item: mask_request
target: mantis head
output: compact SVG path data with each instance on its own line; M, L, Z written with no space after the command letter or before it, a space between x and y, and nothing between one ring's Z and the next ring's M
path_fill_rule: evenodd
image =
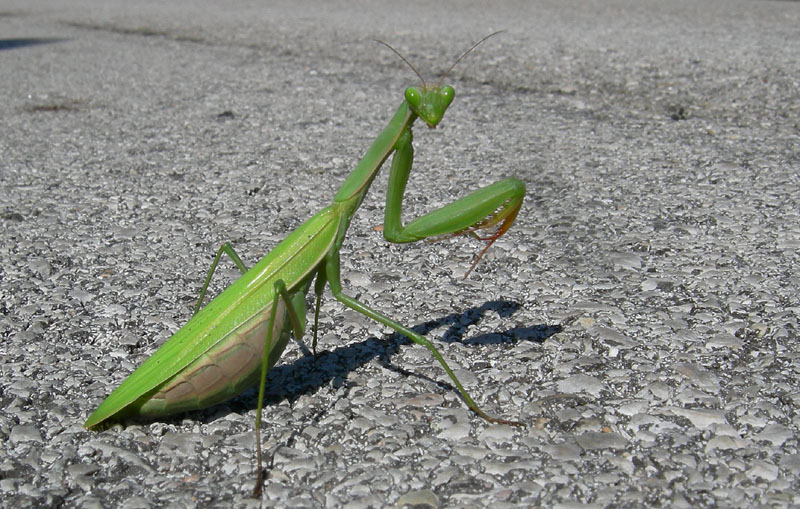
M449 84L444 86L428 87L423 86L422 88L412 87L407 88L405 92L405 99L413 112L417 115L431 128L435 128L441 120L446 110L453 100L455 96L455 91Z
M390 45L382 40L375 41L386 46L402 59L414 72L419 78L422 83L422 87L410 87L405 90L405 99L412 111L424 121L431 128L435 128L441 120L445 112L455 97L455 91L450 85L441 85L444 79L459 62L479 45L489 38L502 32L498 31L484 37L474 44L457 59L443 75L436 86L428 86L418 71L406 58Z

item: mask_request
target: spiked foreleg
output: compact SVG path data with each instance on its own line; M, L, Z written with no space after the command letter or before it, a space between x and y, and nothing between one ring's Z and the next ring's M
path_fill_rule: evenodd
M525 184L517 179L506 179L477 190L458 200L413 220L405 226L402 225L402 204L405 190L413 159L412 134L408 131L398 140L392 162L387 195L384 224L384 235L387 240L394 243L408 243L428 238L445 237L462 234L466 234L487 242L464 277L470 273L491 245L510 228L521 207L525 191ZM489 229L489 235L481 236L476 232Z

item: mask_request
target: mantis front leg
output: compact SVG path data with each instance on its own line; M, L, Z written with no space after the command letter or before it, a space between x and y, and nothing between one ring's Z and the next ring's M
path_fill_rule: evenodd
M511 178L499 181L480 189L450 204L417 218L404 227L402 223L402 202L413 160L412 132L408 129L398 139L392 161L387 194L384 224L384 235L387 240L394 243L408 243L431 237L444 237L461 234L466 234L487 242L463 278L468 276L491 245L510 228L520 209L525 192L525 185L521 180ZM489 235L482 237L477 234L478 230L492 230Z

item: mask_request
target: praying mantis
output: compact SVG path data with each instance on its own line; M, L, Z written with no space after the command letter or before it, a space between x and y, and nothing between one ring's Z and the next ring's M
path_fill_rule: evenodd
M200 293L192 318L102 402L83 425L88 429L102 429L130 418L152 419L187 411L209 407L234 397L258 382L259 386L255 426L258 469L254 496L260 496L263 475L260 432L266 375L283 353L291 334L299 341L305 333L307 297L313 282L315 302L312 350L316 353L319 308L324 289L327 285L336 301L392 329L428 349L449 376L469 409L489 422L516 425L520 423L489 416L472 399L436 347L429 340L344 292L340 275L340 250L352 219L385 161L393 154L387 192L383 230L385 239L395 244L465 234L486 242L464 277L472 271L489 247L510 228L522 205L525 192L524 182L511 178L499 181L402 225L403 198L413 159L412 127L417 118L434 129L455 97L454 88L441 82L464 57L496 32L481 39L455 61L436 86L428 86L417 70L396 50L382 41L413 69L423 86L407 88L400 107L335 195L332 203L301 225L249 270L228 242L217 251ZM210 280L223 254L229 255L243 275L201 309Z

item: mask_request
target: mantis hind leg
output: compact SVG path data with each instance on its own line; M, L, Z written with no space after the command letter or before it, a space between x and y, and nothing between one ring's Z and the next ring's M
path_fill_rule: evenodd
M338 252L334 252L329 255L326 264L326 271L331 291L335 298L349 307L391 328L407 337L416 343L427 348L449 376L467 405L474 413L489 422L517 426L523 426L521 422L507 420L489 416L472 399L436 347L427 339L408 328L372 309L355 298L344 293L341 284L339 270L339 257Z
M231 244L226 242L218 249L200 292L199 296L193 311L193 316L201 309L208 287L222 255L227 254L240 270L243 275L248 269L235 251Z

